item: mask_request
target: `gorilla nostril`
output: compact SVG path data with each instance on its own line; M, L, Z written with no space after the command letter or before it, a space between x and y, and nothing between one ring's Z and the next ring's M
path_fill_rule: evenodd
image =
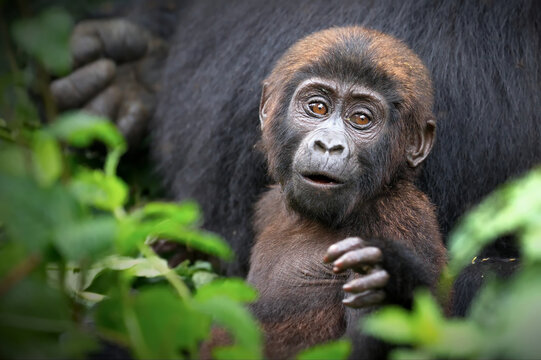
M330 155L341 155L344 150L344 146L340 144L339 144L332 146L329 150Z
M329 155L340 155L344 152L345 148L343 144L339 142L338 144L333 144L331 143L335 141L331 141L330 143L323 140L315 140L313 143L313 147L314 151L322 153L329 153Z
M314 147L313 145L314 150L325 153L327 151L327 147L322 141L318 140L314 141Z

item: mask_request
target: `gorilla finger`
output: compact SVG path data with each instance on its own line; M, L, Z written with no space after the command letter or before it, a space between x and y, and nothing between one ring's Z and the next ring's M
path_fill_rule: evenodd
M328 248L324 258L324 262L328 263L334 261L345 253L350 251L364 246L365 242L361 238L357 237L351 237L340 241L332 245Z
M150 36L145 30L134 24L124 19L114 19L106 21L103 25L97 29L99 37L103 45L105 56L121 62L136 60L142 57L146 52Z
M121 95L120 90L114 85L109 87L94 98L85 106L85 110L97 115L107 117L111 119L114 119L116 113L121 99Z
M99 39L95 36L81 36L77 37L73 37L70 41L70 48L75 67L77 67L95 60L99 58L102 52L102 45Z
M125 19L119 18L118 19L96 20L83 21L77 25L73 33L71 41L72 51L75 63L83 63L96 58L102 55L120 62L135 60L141 58L146 52L148 43L150 36L145 30Z
M112 79L116 70L116 65L110 60L102 59L85 66L77 70L73 73L66 77L56 80L51 83L51 91L56 101L58 106L62 109L79 107L90 99L100 91L106 87Z
M142 101L138 100L130 100L123 103L120 109L117 124L118 128L125 137L129 144L135 144L141 137L146 128L146 124L149 117L149 110L144 106Z
M383 288L388 282L389 278L389 274L384 270L380 270L370 274L350 281L343 286L343 290L350 293L361 293L365 291L377 288Z
M76 66L88 63L100 57L103 51L103 46L98 36L97 29L103 21L96 20L87 20L79 23L75 26L70 39L70 48L75 65Z
M380 249L376 247L369 246L363 248L357 249L347 252L339 258L333 263L333 271L338 273L351 268L360 270L365 265L372 265L376 264L381 261L382 257L382 253Z
M352 295L344 299L343 299L342 303L347 306L353 308L360 308L378 304L382 302L385 298L385 291L368 291L363 293L359 294Z

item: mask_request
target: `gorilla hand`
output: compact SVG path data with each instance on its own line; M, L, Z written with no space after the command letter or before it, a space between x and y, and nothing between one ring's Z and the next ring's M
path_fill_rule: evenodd
M325 256L324 261L328 263L333 261L333 272L338 273L350 269L355 272L353 279L343 286L344 292L352 294L343 300L343 303L349 307L358 308L377 304L384 300L386 294L382 289L387 285L389 278L389 274L383 269L379 265L382 259L382 253L380 249L373 246L369 246L361 238L355 237L351 237L338 242L329 247Z
M78 24L73 31L70 43L71 50L76 70L67 76L51 83L51 90L60 109L83 108L93 113L113 119L130 144L135 144L143 133L148 120L154 111L156 95L160 87L162 65L168 50L166 43L140 27L124 19L110 19L84 21Z

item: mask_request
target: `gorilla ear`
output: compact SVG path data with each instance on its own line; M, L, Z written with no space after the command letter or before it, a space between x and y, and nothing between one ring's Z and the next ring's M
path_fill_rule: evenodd
M429 119L425 124L424 128L421 128L418 133L413 136L412 142L407 150L406 156L408 164L412 167L416 167L425 160L428 155L432 149L435 140L436 132L436 124L434 119Z
M264 81L262 91L259 108L259 115L261 130L263 130L265 121L266 121L267 117L267 106L269 98L269 94L268 87L269 83Z

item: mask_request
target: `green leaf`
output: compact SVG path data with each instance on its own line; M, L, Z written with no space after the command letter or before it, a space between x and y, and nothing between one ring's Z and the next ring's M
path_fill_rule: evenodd
M69 49L69 39L73 23L71 16L64 10L60 8L49 8L37 16L31 19L22 19L14 22L11 30L14 39L17 44L29 54L37 58L48 70L57 75L63 75L67 73L71 67L71 55Z
M100 350L100 346L98 345L97 340L93 335L76 328L72 328L69 332L63 333L59 342L59 347L60 353L64 355L66 358L79 359L88 359L89 354L93 351Z
M461 220L460 224L451 234L449 247L451 258L449 265L452 272L456 274L476 256L482 248L500 236L523 231L528 231L529 228L538 226L541 209L541 168L537 168L524 177L506 184L491 194ZM537 247L532 247L532 254L538 255Z
M58 185L47 188L42 188L29 179L9 176L0 173L0 222L4 223L9 237L15 241L19 241L32 251L41 251L52 242L55 232L67 224L76 222L81 215L81 210L68 192Z
M8 273L16 266L27 259L28 255L23 246L18 242L12 242L0 241L0 279L4 277Z
M201 311L211 316L215 322L227 329L233 336L235 340L234 346L238 348L242 348L245 353L251 355L247 358L262 358L262 337L261 332L257 323L254 319L249 311L240 304L225 296L218 296L201 301L197 301L193 304Z
M122 300L118 289L114 287L111 287L107 297L102 301L97 304L95 309L94 318L98 331L110 336L114 336L115 339L121 339L123 343L128 343L128 331L125 324Z
M194 264L190 266L190 270L195 271L203 271L212 272L214 271L211 263L207 261L197 260L196 260Z
M158 218L171 220L180 225L189 226L199 221L201 216L201 211L196 202L186 201L178 204L159 202L153 202L145 205L141 210L143 215L147 218Z
M99 330L106 333L113 333L117 336L133 342L135 338L128 336L130 331L139 331L132 326L136 325L140 330L148 358L170 359L182 357L182 353L188 354L188 358L194 358L198 351L200 342L206 338L210 330L210 317L189 306L168 288L161 285L140 289L138 293L131 293L127 302L122 301L117 291L111 293L108 299L98 304L96 318ZM138 348L132 343L132 348ZM135 319L129 319L133 315ZM135 320L135 324L131 322L131 320Z
M33 137L34 171L37 181L43 186L49 186L55 182L60 176L62 172L62 157L60 147L54 138L45 132L36 132Z
M13 176L23 176L27 175L29 171L30 165L31 154L26 150L16 146L9 145L5 145L0 142L0 173Z
M113 211L118 208L123 206L126 202L128 197L128 187L121 179L115 176L109 176L98 170L92 171L81 171L74 177L69 186L70 190L81 203L93 206L103 210Z
M393 351L392 351L389 357L392 360L431 360L434 358L428 353L423 351L417 350L401 349L397 349Z
M541 212L536 214L532 214L532 224L523 231L521 235L521 241L522 249L521 253L523 254L526 261L535 262L541 262ZM537 219L533 219L535 215Z
M362 321L362 328L365 332L374 336L390 342L402 344L413 342L415 338L414 320L407 311L402 308L394 306L388 306L366 317Z
M429 291L423 289L416 291L413 304L414 324L414 331L416 339L416 342L423 344L432 344L438 341L441 337L442 325L444 321L442 311Z
M233 253L230 247L222 238L215 234L200 230L184 229L180 228L172 222L166 221L158 224L154 227L153 232L157 237L163 238L184 244L188 247L202 252L228 260L232 259Z
M347 359L351 351L351 345L350 341L346 340L340 340L332 342L318 345L311 348L305 350L298 354L297 357L298 360L309 360L332 359Z
M120 254L128 254L132 251L137 248L137 244L143 242L149 237L165 239L183 244L190 248L201 251L205 253L226 259L230 259L234 256L230 247L225 241L215 234L182 226L170 219L155 219L151 221L141 221L140 211L134 214L124 218L121 223L121 227L117 241L117 248Z
M100 264L106 268L114 270L122 270L124 271L129 270L128 273L134 276L151 278L154 277L162 276L165 274L155 267L152 261L146 258L135 258L119 256L111 256L105 259ZM167 269L167 261L163 259L156 259L163 264L162 268Z
M26 328L30 330L50 332L60 332L68 329L70 325L69 320L70 319L69 308L65 297L57 290L50 287L41 279L37 277L23 279L0 298L0 317L5 321L0 321L1 326ZM29 321L18 323L10 320L19 317Z
M209 317L189 307L175 294L169 288L161 287L155 287L142 290L135 300L135 309L145 339L152 353L152 358L178 358L181 349L191 354L197 353L201 341L206 338L210 330L210 321Z
M117 253L121 255L130 255L138 249L138 245L144 243L148 237L152 236L153 232L153 224L148 224L142 223L138 220L130 216L121 219L119 225L119 231L115 242Z
M478 358L536 358L541 350L541 344L538 339L538 335L541 330L541 315L538 310L541 299L541 267L537 264L527 266L517 272L511 281L492 279L482 291L472 305L470 318L481 326L482 342L479 346Z
M241 346L230 346L226 347L216 347L212 349L212 357L218 360L241 359L255 359L254 354L251 350Z
M93 283L93 281L106 269L100 265L94 265L87 269L69 264L64 267L65 273L63 274L57 264L51 263L47 265L47 277L50 282L60 284L61 276L64 275L64 284L66 289L74 296L78 296Z
M96 259L112 250L117 228L116 220L111 216L103 215L77 222L69 223L57 230L54 242L63 256L70 261L92 260Z
M233 256L233 252L227 243L218 236L212 233L196 229L192 226L200 217L200 211L197 205L192 202L186 202L179 205L163 203L152 203L148 204L141 209L136 210L123 220L122 229L117 244L120 253L125 254L136 248L138 244L150 237L164 239L184 244L188 247L197 250L226 259L231 259Z
M251 286L247 284L244 280L236 278L228 278L224 279L223 278L215 280L201 287L197 291L195 297L196 300L202 302L209 300L215 297L223 296L235 301L247 303L255 301L257 298L257 291Z
M218 278L218 275L214 273L206 271L197 271L193 273L192 278L192 282L193 282L196 289L197 289L201 287L212 282L213 281Z
M39 115L35 105L30 98L28 94L28 90L29 86L13 86L14 97L10 105L14 106L14 113L13 117L10 121L10 126L13 128L20 129L22 125L39 126Z
M427 345L426 349L440 357L445 357L461 359L468 358L478 358L480 351L485 345L483 335L475 323L469 321L450 319L441 323L441 334L435 342Z
M70 310L67 300L59 290L49 287L40 277L32 276L23 279L12 287L9 291L0 297L0 357L12 359L39 358L55 358L65 357L57 345L60 334L70 331L73 325L70 319Z
M72 112L64 114L49 127L50 132L61 139L66 141L71 145L78 147L86 147L90 145L95 141L102 141L110 150L115 149L119 149L126 150L126 145L125 140L117 129L110 121L103 117L97 116L81 111L79 112Z
M463 320L445 319L439 306L429 292L423 289L415 294L413 307L411 313L399 307L387 307L364 319L363 328L367 333L393 343L414 345L418 348L413 353L409 352L396 353L395 356L407 359L416 354L426 357L465 358L476 358L483 343L483 335L475 324Z

